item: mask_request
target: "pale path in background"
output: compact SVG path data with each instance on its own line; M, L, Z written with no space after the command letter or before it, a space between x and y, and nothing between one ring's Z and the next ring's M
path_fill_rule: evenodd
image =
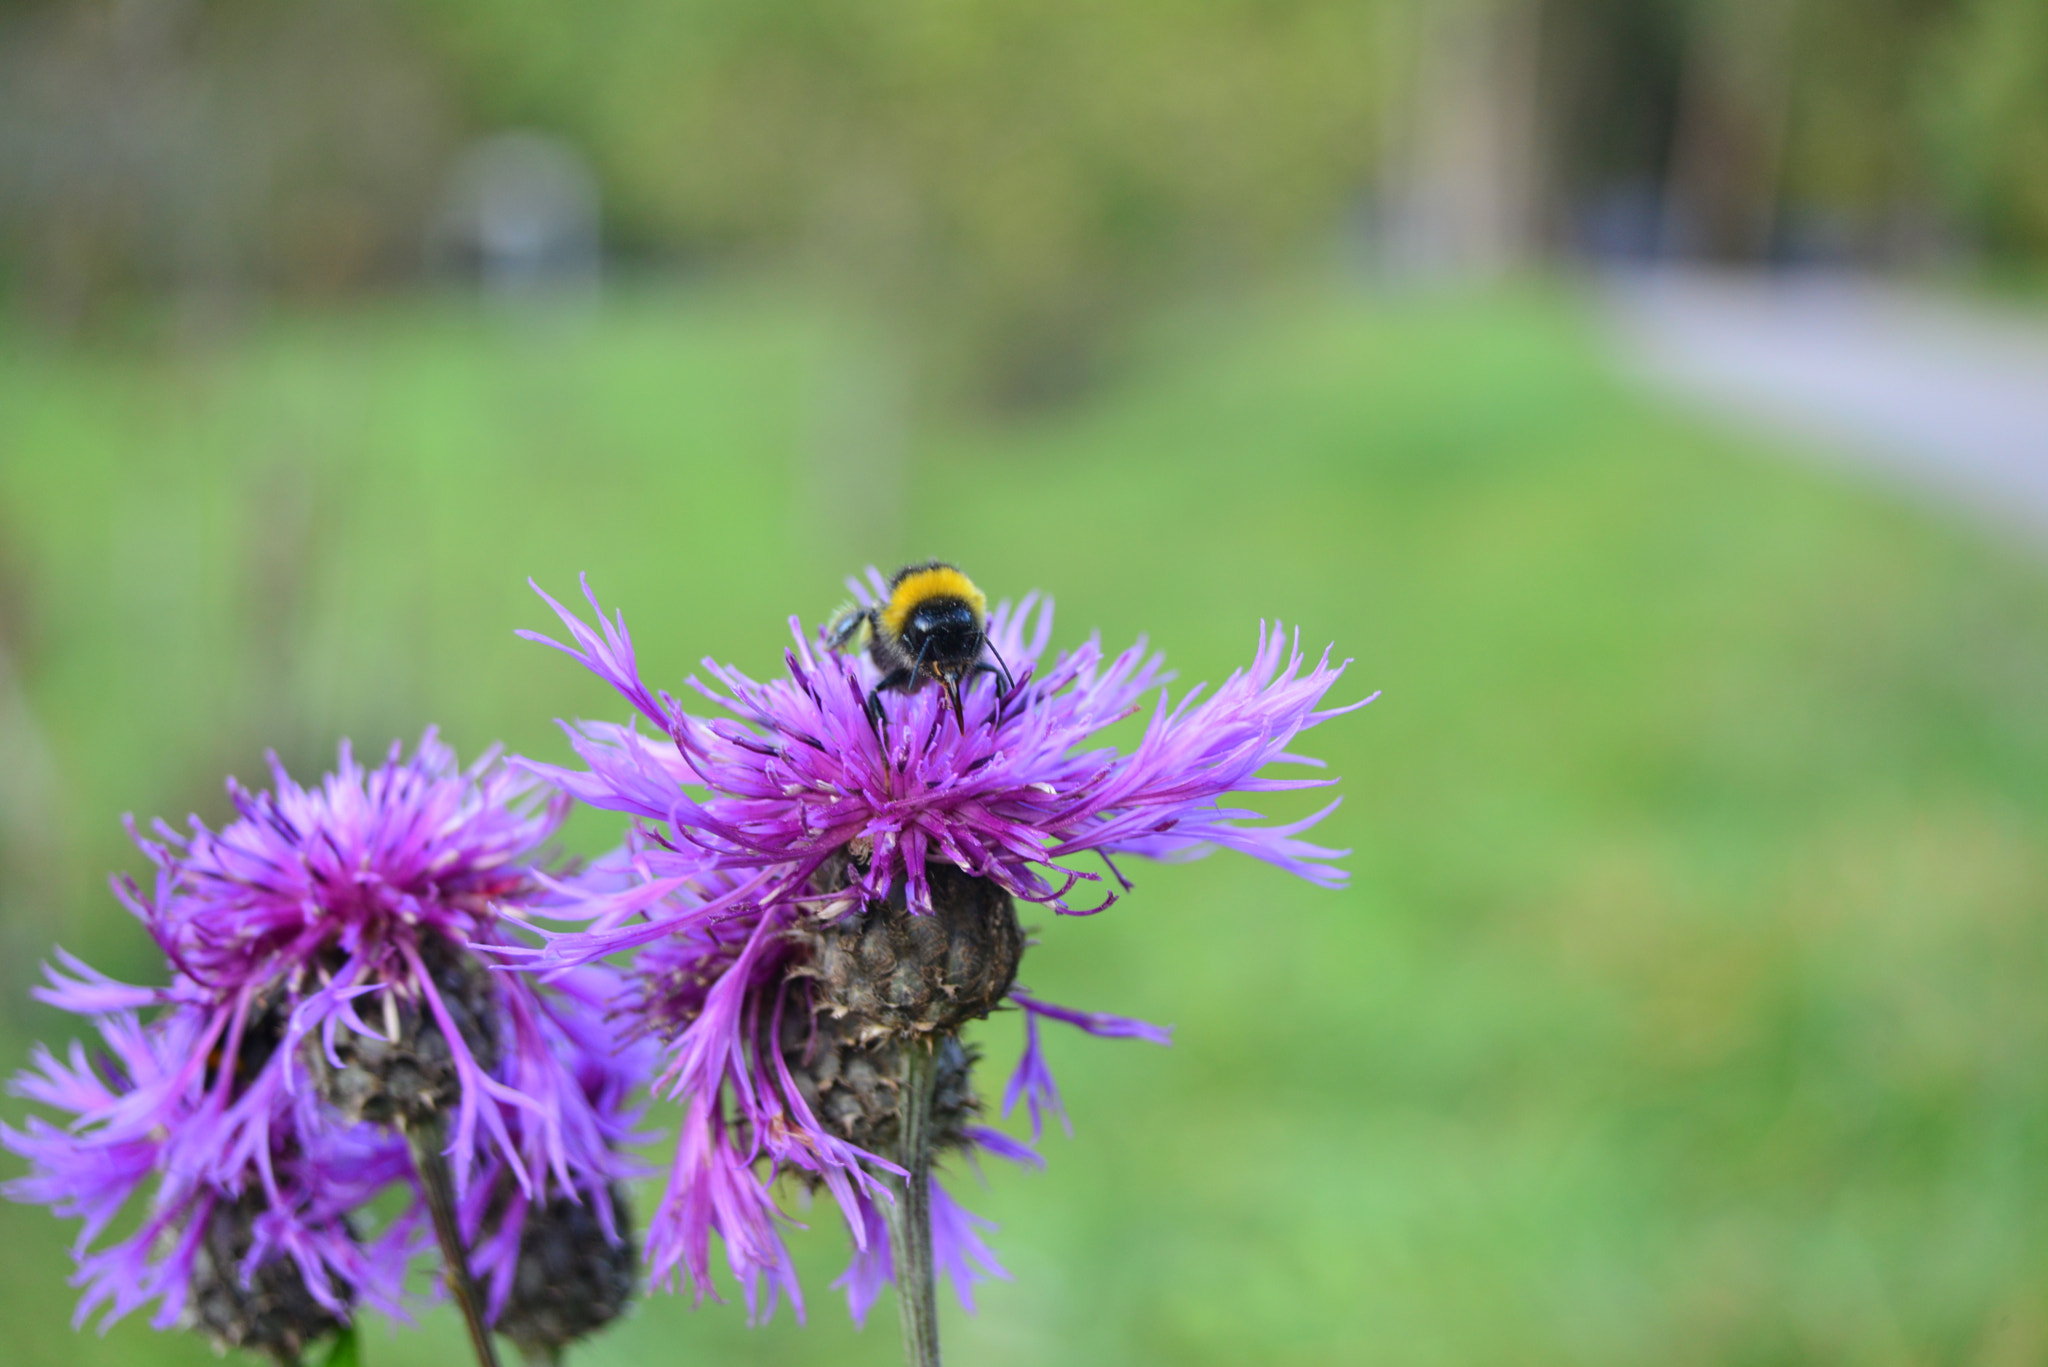
M1815 443L1820 450L2039 535L2048 532L2048 318L1921 289L1853 277L1662 270L1610 278L1607 293L1623 335L1626 367L1658 387L1741 423L1769 427Z

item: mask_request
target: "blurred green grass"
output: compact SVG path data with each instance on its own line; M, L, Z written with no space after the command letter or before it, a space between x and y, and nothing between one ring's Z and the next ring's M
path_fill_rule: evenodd
M887 368L872 340L773 290L622 296L593 318L531 327L424 300L274 323L212 350L115 355L0 341L0 593L19 690L10 771L4 917L11 1000L53 939L129 975L150 971L143 938L98 888L105 868L126 866L120 812L221 815L220 774L258 778L265 744L310 770L343 732L374 748L437 719L464 754L491 740L559 759L553 716L620 714L618 702L567 662L511 636L547 620L523 578L566 593L581 570L634 627L648 677L673 683L704 653L771 671L791 612L815 621L859 562L947 554L999 595L1041 586L1059 598L1059 641L1149 633L1187 682L1224 675L1274 616L1358 659L1341 692L1385 699L1311 737L1348 799L1323 832L1354 851L1349 889L1325 893L1232 858L1141 871L1137 892L1103 918L1043 925L1025 979L1052 999L1175 1023L1175 1047L1052 1038L1077 1137L1049 1134L1047 1173L994 1172L971 1204L1002 1223L997 1248L1015 1275L946 1327L957 1360L976 1363L2022 1362L2048 1355L2048 995L2041 991L2048 883L2048 589L2036 560L1659 407L1611 378L1596 327L1568 297L1536 289L1474 298L1293 295L1163 322L1123 383L1082 406L1020 426L980 427L849 404ZM845 1255L830 1218L797 1239L813 1323L745 1330L740 1310L659 1297L577 1361L893 1362L892 1310L856 1335L826 1283ZM69 1332L62 1227L41 1210L0 1205L0 1313L16 1363L202 1362L199 1342L125 1322L104 1339ZM440 1312L419 1331L367 1339L372 1367L454 1360L460 1334ZM20 1008L5 1026L10 1057L63 1022ZM982 1029L997 1068L1015 1054L1015 1020ZM570 840L590 849L611 829L586 816Z

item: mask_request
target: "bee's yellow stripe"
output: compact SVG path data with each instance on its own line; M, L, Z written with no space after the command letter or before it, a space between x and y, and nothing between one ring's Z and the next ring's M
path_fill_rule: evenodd
M986 618L986 599L980 591L962 572L947 566L919 570L905 577L895 588L880 615L890 637L900 636L909 618L919 605L933 599L949 597L965 600L971 607L978 622Z

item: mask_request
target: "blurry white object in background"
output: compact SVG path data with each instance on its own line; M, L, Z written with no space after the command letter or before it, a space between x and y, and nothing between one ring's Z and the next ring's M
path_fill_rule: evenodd
M1777 428L1920 489L1958 500L2038 538L2048 533L2048 316L1869 278L1817 273L1770 274L1664 269L1610 277L1611 292L1624 333L1629 367L1645 379L1722 415Z
M456 160L435 226L429 254L437 270L473 279L487 295L509 300L558 300L594 296L601 268L600 201L596 175L583 155L562 139L531 131L492 135L471 145Z

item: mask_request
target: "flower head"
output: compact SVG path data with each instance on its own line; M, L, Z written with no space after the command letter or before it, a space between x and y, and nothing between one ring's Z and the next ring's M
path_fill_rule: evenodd
M585 583L596 628L548 596L572 644L525 633L570 655L616 688L657 734L628 723L583 722L566 729L585 769L517 761L577 800L634 817L629 843L572 892L583 928L551 937L534 964L560 966L645 946L634 970L636 1014L667 1049L660 1084L688 1105L670 1188L650 1230L649 1255L657 1279L681 1270L701 1296L710 1287L709 1236L715 1233L757 1313L798 1292L768 1184L782 1172L829 1191L843 1211L858 1254L842 1283L858 1315L893 1272L880 1212L905 1169L894 1161L903 1059L930 1059L932 1128L938 1150L1037 1161L1030 1147L982 1124L957 1026L1006 1002L1025 1011L1028 1045L1010 1092L1038 1117L1058 1099L1035 1040L1041 1016L1102 1034L1166 1040L1158 1026L1050 1006L1012 987L1021 948L1013 902L1090 915L1117 899L1083 892L1108 880L1127 889L1118 857L1188 858L1218 847L1239 850L1327 887L1343 882L1336 852L1299 838L1336 804L1292 824L1268 825L1224 797L1320 785L1328 780L1270 776L1268 765L1318 763L1288 750L1296 735L1349 708L1320 709L1344 666L1309 662L1279 628L1262 629L1253 661L1205 698L1201 687L1170 703L1161 658L1140 642L1111 659L1096 638L1050 656L1052 609L1033 595L989 614L986 639L1013 679L973 678L956 709L941 689L888 695L880 726L866 711L875 667L825 649L794 620L786 676L761 683L709 660L689 685L728 715L700 717L641 681L624 618L608 619ZM972 1277L1000 1272L980 1235L984 1225L938 1187L931 1193L934 1257L965 1298ZM1159 691L1137 746L1124 753L1098 742L1101 730L1136 713ZM854 592L870 606L885 590L873 571Z
M78 1250L88 1291L81 1315L103 1301L116 1316L151 1297L162 1300L161 1324L190 1309L208 1323L207 1291L229 1273L247 1293L289 1258L311 1304L338 1321L359 1296L388 1304L421 1225L415 1208L373 1245L360 1245L347 1216L385 1185L415 1177L394 1125L447 1134L456 1185L478 1212L502 1189L492 1240L516 1253L526 1208L560 1199L593 1205L610 1241L622 1243L608 1193L628 1169L618 1151L631 1125L623 1061L592 997L604 976L596 969L555 984L496 970L488 956L509 944L507 919L547 894L534 862L567 805L491 755L465 770L431 730L408 759L397 745L379 767L360 766L344 742L336 771L303 788L273 760L274 788L258 793L228 783L238 817L216 833L194 818L185 834L159 822L138 844L158 870L153 889L118 879L114 890L165 951L171 980L162 988L117 984L60 950L41 999L95 1020L105 1048L73 1047L66 1062L43 1050L15 1089L78 1118L67 1131L38 1120L0 1137L33 1165L9 1193L86 1219ZM139 1234L100 1253L86 1252L122 1203L153 1176L152 1216ZM267 1301L301 1295L296 1284L266 1291Z
M283 1360L295 1360L306 1343L340 1325L358 1302L396 1312L406 1262L419 1245L419 1221L408 1214L368 1241L361 1238L349 1216L410 1169L403 1144L368 1127L337 1125L308 1094L271 1093L264 1153L236 1170L207 1160L221 1130L216 1081L235 1089L244 1049L223 1053L204 1044L211 1031L204 1008L181 1002L151 1022L124 1008L97 1014L98 1048L73 1043L64 1059L39 1046L12 1090L73 1117L65 1128L32 1116L21 1131L0 1125L0 1143L31 1161L30 1174L5 1188L13 1199L50 1205L58 1215L80 1217L77 1282L86 1287L75 1317L80 1323L103 1307L108 1322L155 1300L157 1328L191 1320L222 1344L267 1350ZM150 1178L158 1179L146 1216L131 1235L95 1252L91 1247ZM242 1036L246 1044L267 1030L273 1046L281 1023L273 1014Z
M596 631L542 593L563 620L575 646L524 633L569 654L611 684L662 734L658 742L629 726L585 722L570 732L587 772L519 761L573 797L671 830L681 861L653 858L648 867L680 873L701 863L758 876L743 881L745 896L794 892L831 854L859 840L872 853L850 892L873 900L903 882L913 911L929 911L926 865L941 860L1060 913L1100 912L1117 894L1078 909L1069 898L1102 875L1064 862L1092 851L1110 866L1119 854L1167 858L1229 847L1328 887L1343 883L1337 852L1295 838L1327 816L1337 803L1289 826L1249 825L1257 813L1219 805L1223 796L1322 786L1333 780L1263 776L1269 764L1321 765L1286 750L1296 734L1351 708L1316 711L1345 668L1324 657L1311 668L1281 628L1262 629L1254 660L1205 699L1200 685L1169 707L1163 658L1140 642L1106 660L1098 637L1045 661L1052 630L1052 606L1034 594L993 610L986 636L1016 675L1005 696L985 676L963 694L964 721L937 689L890 697L888 730L872 727L862 702L873 681L871 664L818 648L794 618L786 678L759 683L711 660L689 685L732 716L700 718L641 682L625 622L600 618ZM1139 745L1128 753L1086 743L1133 712L1157 688L1157 704ZM631 935L612 934L607 947L629 944ZM876 575L858 594L880 593ZM639 933L658 939L658 921Z

